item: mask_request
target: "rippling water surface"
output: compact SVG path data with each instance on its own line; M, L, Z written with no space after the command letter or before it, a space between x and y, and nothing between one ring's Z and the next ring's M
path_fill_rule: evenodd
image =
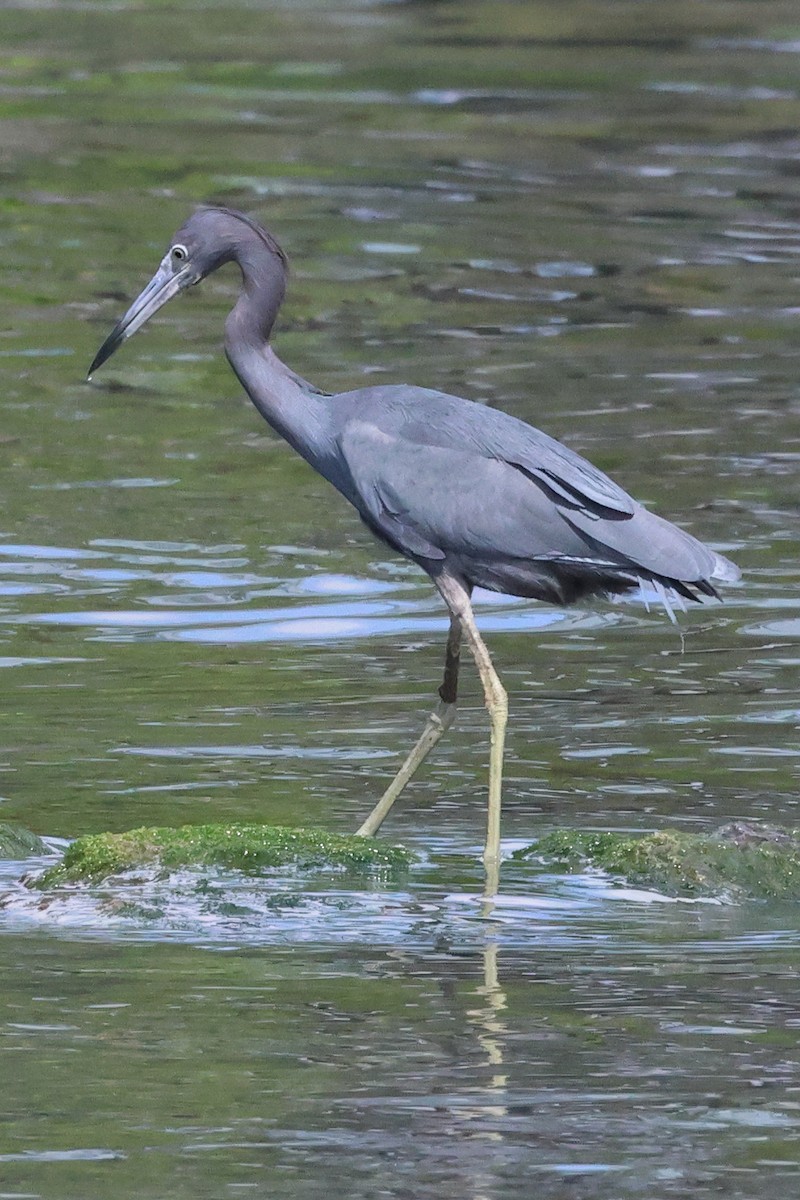
M373 542L341 501L259 421L220 355L221 327L237 286L225 272L168 309L88 386L87 363L194 203L211 200L258 212L285 246L294 265L276 343L293 368L331 391L378 381L420 383L465 395L533 421L611 473L635 495L738 561L743 583L670 624L653 596L563 611L484 593L477 610L512 698L503 837L508 852L554 827L709 830L734 817L799 824L798 343L800 236L800 24L789 1L653 5L509 3L33 3L0 10L0 300L5 316L0 334L0 819L20 821L58 847L85 831L232 819L356 827L413 739L438 685L446 620L426 578ZM343 877L180 875L35 902L17 881L34 863L0 862L0 1196L58 1198L275 1196L473 1200L793 1196L800 1176L799 942L797 905L677 902L592 877L565 878L509 863L493 910L479 898L488 733L477 680L467 671L459 720L385 829L424 856L407 879L360 886Z

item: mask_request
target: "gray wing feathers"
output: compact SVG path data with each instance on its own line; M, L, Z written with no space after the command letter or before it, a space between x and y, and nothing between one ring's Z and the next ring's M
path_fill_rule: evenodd
M506 413L435 392L425 392L426 410L422 419L408 409L402 429L403 436L426 445L452 446L456 433L459 448L473 448L479 455L504 461L536 479L566 502L597 506L607 514L632 515L636 506L631 497L611 479L580 456L546 434ZM465 421L465 403L469 419Z
M412 391L417 398L412 403L401 388L362 391L358 405L343 424L338 446L349 478L343 489L367 522L393 544L412 556L436 562L451 555L485 563L513 560L571 564L569 569L600 567L623 574L651 576L690 583L737 578L736 568L685 532L643 508L601 472L552 439L508 415L437 393ZM362 398L375 395L372 404Z

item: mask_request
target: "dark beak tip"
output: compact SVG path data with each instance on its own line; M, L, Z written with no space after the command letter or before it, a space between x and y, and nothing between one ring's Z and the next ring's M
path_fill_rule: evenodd
M87 373L87 382L91 380L96 371L112 356L124 339L120 335L118 326L111 333L98 350L91 364Z
M106 360L106 356L98 352L95 356L87 372L87 382L90 381L96 372L103 364Z

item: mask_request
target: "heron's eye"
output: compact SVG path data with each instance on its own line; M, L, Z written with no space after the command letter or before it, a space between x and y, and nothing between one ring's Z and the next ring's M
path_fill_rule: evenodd
M171 250L171 256L174 264L181 264L187 261L188 257L188 250L182 245L174 245Z

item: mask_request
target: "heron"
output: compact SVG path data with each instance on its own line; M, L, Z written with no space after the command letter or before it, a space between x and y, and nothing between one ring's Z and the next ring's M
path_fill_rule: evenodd
M431 579L450 613L443 674L436 704L413 747L357 833L373 836L416 771L455 720L462 641L466 642L477 667L489 716L490 734L487 828L483 855L486 871L496 881L500 856L501 796L508 699L473 614L472 595L475 587L563 606L591 596L607 597L653 587L672 616L671 603L719 596L716 585L735 582L740 572L733 563L680 528L647 510L600 470L555 439L508 413L440 391L409 385L378 385L332 394L319 390L281 361L269 341L286 290L287 259L276 238L249 215L224 207L203 207L193 212L173 237L157 271L100 347L90 368L89 377L168 301L230 262L240 268L242 289L225 322L225 355L248 396L271 427L351 504L365 525L384 544L418 565Z

